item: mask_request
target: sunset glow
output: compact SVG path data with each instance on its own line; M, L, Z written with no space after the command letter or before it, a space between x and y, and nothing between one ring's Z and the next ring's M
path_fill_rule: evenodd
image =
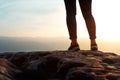
M0 36L15 37L66 37L64 38L68 39L68 31L66 25L66 15L65 11L64 2L63 0L0 0ZM95 19L96 23L97 36L97 40L101 40L109 42L112 42L118 46L116 47L120 47L119 45L120 37L119 38L120 30L120 0L93 0L92 3L92 9L93 15ZM77 14L76 18L77 18L78 37L80 38L84 38L89 39L89 38L85 23L81 13L81 11L78 5L78 1L77 3ZM98 42L102 43L101 41Z
M55 0L51 1L45 0L21 0L19 1L13 0L10 2L7 0L8 1L1 0L0 3L1 4L3 4L0 7L0 33L1 31L0 36L23 36L35 37L39 36L46 37L51 37L67 36L68 38L68 34L66 26L65 13L64 2L61 0ZM102 0L98 1L93 1L92 5L93 15L96 21L97 31L97 36L98 38L115 39L120 39L120 37L117 35L120 34L119 28L120 24L119 25L120 17L120 13L119 9L120 5L119 6L120 1L117 0L115 1L110 0L112 1L105 0L105 1ZM88 32L87 34L86 26L78 5L78 1L77 4L77 11L78 9L77 16L78 32L78 36L81 37L88 37ZM49 7L46 7L47 6Z

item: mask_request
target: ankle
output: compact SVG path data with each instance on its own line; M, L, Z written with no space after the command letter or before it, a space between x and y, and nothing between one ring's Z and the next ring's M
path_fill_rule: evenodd
M91 51L97 51L98 49L98 47L95 39L91 39Z
M77 39L71 39L71 45L75 45L78 44Z
M89 40L91 41L91 44L96 44L96 40L94 39Z

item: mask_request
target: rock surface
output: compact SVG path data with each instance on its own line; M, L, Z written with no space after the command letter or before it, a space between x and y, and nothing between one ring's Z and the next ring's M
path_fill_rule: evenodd
M31 52L16 52L0 53L0 80L120 80L120 56L116 54L112 53L97 51L92 51L82 50L77 52L61 51L49 51Z

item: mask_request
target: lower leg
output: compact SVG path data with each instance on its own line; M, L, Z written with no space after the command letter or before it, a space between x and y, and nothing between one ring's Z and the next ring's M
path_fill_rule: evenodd
M97 51L98 49L96 41L96 27L94 19L92 15L91 14L91 19L90 17L87 19L85 19L88 31L90 38L91 50L93 51ZM89 20L89 18L90 18L90 19Z
M96 44L96 39L90 39L91 44Z
M96 26L94 18L92 14L91 5L92 4L92 0L79 0L81 10L86 23L87 28L90 38L91 39L95 39L96 37Z
M88 31L90 38L91 45L92 44L96 44L96 25L93 17L92 17L88 20L86 20L86 23ZM92 16L92 15L91 14L91 16Z
M96 36L96 26L95 21L92 15L88 15L91 16L85 19L85 20L87 28L90 38L92 41L93 42L95 42Z
M76 21L76 17L73 13L73 15L67 15L66 19L67 21L67 26L69 34L71 41L73 39L77 39L77 26Z
M67 15L67 25L68 29L71 42L71 45L75 45L78 44L77 39L77 29L76 26L77 28L76 21L75 15L71 16L73 15L68 16L70 15Z
M87 15L90 17L86 18L85 19L86 23L88 32L90 37L90 47L92 48L89 48L93 51L97 51L98 49L98 47L96 41L96 26L95 21L91 13L90 15Z
M77 31L76 18L74 14L72 15L67 15L67 25L68 29L71 42L70 47L67 49L70 51L76 51L80 50L79 47L77 40Z
M90 37L91 49L93 50L97 50L96 37L96 26L95 21L92 14L91 6L92 0L79 0L82 13L85 20L88 32Z
M96 27L94 19L92 15L91 14L91 18L89 19L84 20L86 21L86 23L87 27L90 38L91 50L98 50L97 44L96 41Z
M78 44L77 39L71 39L71 45L75 45Z
M70 51L76 51L80 50L77 40L77 30L76 19L75 14L69 15L71 14L67 14L67 25L68 29L71 42L70 47L67 49Z
M68 50L75 50L73 51L79 50L79 48L77 40L77 31L76 26L77 28L76 21L76 0L64 0L66 11L66 17L67 27L68 29L71 42L71 44Z

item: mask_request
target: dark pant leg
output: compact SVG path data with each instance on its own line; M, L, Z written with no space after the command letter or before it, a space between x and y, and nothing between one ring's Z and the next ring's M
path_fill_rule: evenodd
M80 5L83 16L85 20L88 31L90 38L91 39L95 39L96 37L96 26L94 18L93 19L91 8L92 0L79 0Z
M76 23L76 0L64 0L66 11L66 20L69 33L70 39L76 39L77 37Z

